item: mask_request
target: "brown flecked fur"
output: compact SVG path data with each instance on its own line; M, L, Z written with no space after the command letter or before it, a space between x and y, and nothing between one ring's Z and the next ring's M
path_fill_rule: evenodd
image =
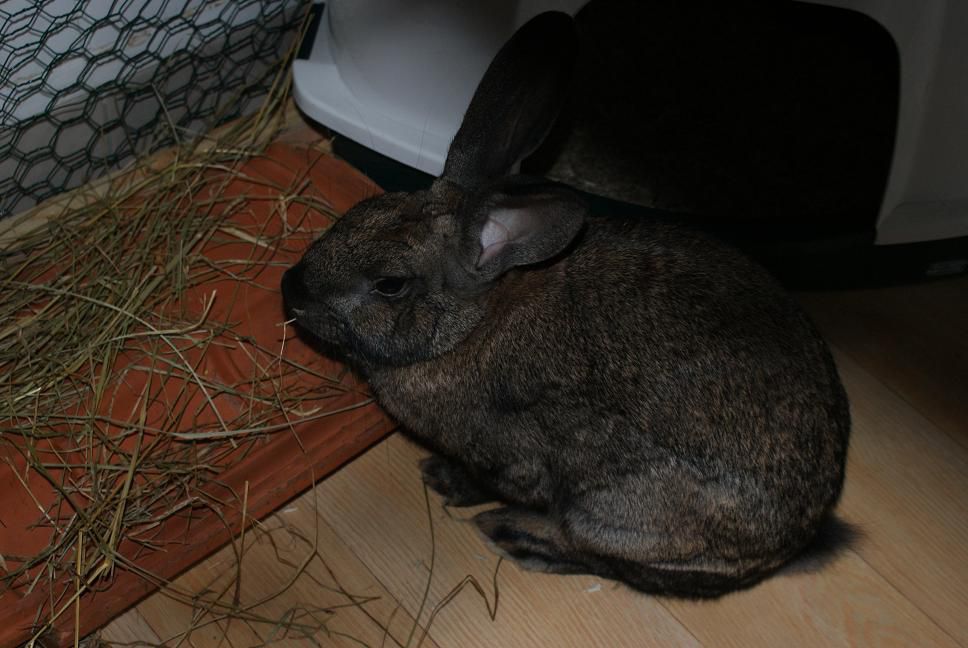
M644 591L692 597L715 596L756 583L803 551L829 517L841 491L850 422L846 396L826 345L801 310L763 270L732 249L673 223L589 216L579 198L561 185L505 174L551 128L572 61L573 27L564 14L544 14L523 27L501 52L482 81L452 147L444 174L428 191L378 196L353 207L285 276L283 289L289 311L331 351L366 377L383 407L400 421L409 435L435 453L421 465L425 480L454 507L498 500L503 505L474 518L496 549L533 568L566 573L588 572L620 580ZM507 227L510 238L490 257L482 249L495 222Z

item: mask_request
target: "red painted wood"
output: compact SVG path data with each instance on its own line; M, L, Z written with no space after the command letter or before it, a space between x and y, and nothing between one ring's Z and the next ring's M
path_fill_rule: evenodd
M120 552L141 570L169 580L226 544L241 529L243 492L248 482L247 520L261 519L388 434L394 425L375 405L371 404L328 417L298 424L260 439L246 456L227 457L217 480L202 489L223 503L217 516L207 508L172 517L151 532L151 541L162 549L147 550L129 541L121 544ZM309 225L311 231L291 234L280 248L268 250L230 236L220 236L204 249L210 259L246 258L256 251L262 263L243 274L260 285L222 277L186 292L181 303L189 310L199 311L206 296L217 293L208 321L234 322L233 332L274 351L283 345L282 299L277 289L285 265L296 262L317 232L328 224L327 215L292 202L285 215L288 226ZM311 148L276 143L263 156L250 160L243 169L245 177L217 190L225 197L247 196L246 202L234 208L230 225L254 236L271 237L285 230L279 209L279 190L268 185L300 188L308 178L310 185L301 193L327 202L339 214L379 188L343 162ZM217 421L197 387L182 395L185 381L175 378L162 382L155 376L146 388L146 373L135 366L145 359L132 352L119 358L112 369L114 384L106 402L85 404L83 408L122 421L137 421L140 415L139 398L146 392L156 398L146 410L148 425L160 426L175 402L189 403L188 413L179 420L179 430L189 431ZM0 556L35 555L49 543L51 528L36 525L41 515L12 470L24 477L42 506L54 501L53 487L33 471L27 471L14 443L0 446L0 471ZM81 635L94 630L157 589L152 580L119 567L112 578L81 598ZM0 647L17 646L30 638L38 612L50 615L49 592L43 577L33 592L24 596L22 589L0 592ZM256 368L250 355L254 353L264 367L272 356L232 348L209 346L203 354L188 348L183 353L199 374L230 383L251 378ZM309 366L322 373L335 376L342 368L321 356L294 337L291 327L286 333L284 357ZM366 400L365 387L346 379L345 384L357 390L316 403L328 412ZM66 645L73 643L74 615L73 608L56 621L55 639ZM244 404L224 395L213 398L221 415L230 420ZM54 448L63 455L78 456L65 437L38 444L38 453ZM318 377L289 375L284 381L288 387L320 388ZM123 444L128 452L137 440L131 435ZM149 433L141 443L149 444L154 437ZM79 507L88 504L74 496ZM55 592L64 593L64 583Z

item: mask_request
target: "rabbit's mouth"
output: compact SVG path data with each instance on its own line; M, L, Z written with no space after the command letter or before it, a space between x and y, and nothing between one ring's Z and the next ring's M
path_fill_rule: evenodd
M340 322L323 308L318 308L313 304L306 304L292 305L287 302L285 306L287 320L296 324L297 336L304 342L322 354L345 363L351 362L354 355L348 351L345 341L345 331Z
M342 328L338 319L322 305L313 300L303 281L304 267L301 263L287 270L284 275L281 284L285 315L289 321L294 320L301 328L310 333L322 342L329 344L337 344L341 339Z
M345 326L331 313L324 307L313 304L308 305L302 304L298 306L291 306L287 305L286 314L289 321L294 321L300 330L311 335L318 342L329 347L335 348L345 346L346 342L346 333Z
M287 270L284 274L281 283L281 289L285 314L288 319L300 320L307 314L306 303L308 299L308 292L303 281L303 266L299 264Z

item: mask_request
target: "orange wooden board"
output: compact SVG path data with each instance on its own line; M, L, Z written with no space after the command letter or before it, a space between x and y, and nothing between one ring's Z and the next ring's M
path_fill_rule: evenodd
M279 284L285 268L298 260L313 238L329 224L329 216L295 200L281 207L279 188L300 187L300 195L323 202L339 214L379 188L348 165L310 146L276 143L262 156L247 161L239 178L216 188L225 197L238 196L228 221L230 234L212 238L203 249L207 258L224 262L258 256L258 263L242 265L237 278L225 274L185 291L181 304L200 313L215 294L206 322L231 323L226 343L202 347L182 342L178 352L204 382L243 386L259 372L278 372L278 384L306 394L302 409L319 412L289 425L287 413L272 414L278 431L256 437L217 457L218 476L202 485L206 506L188 506L157 524L146 524L137 541L122 541L118 552L136 568L120 567L80 599L80 635L89 633L158 588L157 579L170 579L219 548L240 532L243 521L262 518L385 436L394 425L370 400L365 389L335 363L322 357L295 336L291 326L285 326ZM106 435L118 436L126 452L173 440L161 437L176 416L179 432L211 428L219 416L237 430L244 422L237 420L244 406L237 395L203 393L188 376L171 375L164 378L145 368L146 358L134 351L121 355L111 369L112 385L100 403L82 403L77 415L97 418ZM9 569L48 546L53 532L43 513L57 498L54 488L71 482L70 469L51 469L52 481L25 467L25 449L50 462L79 463L86 449L74 446L65 420L63 435L29 443L9 439L0 446L0 553ZM74 587L66 576L52 582L42 576L31 592L23 578L17 587L0 591L0 646L15 646L30 638L36 622L69 603ZM55 621L55 638L63 644L73 643L76 610L72 607ZM170 446L204 460L207 444L182 441ZM338 388L328 388L322 379L291 367L294 362L324 376L341 376ZM76 493L69 496L76 512L92 504ZM75 512L46 510L57 523L64 523ZM146 434L122 434L143 418ZM264 245L260 241L277 239L285 233L282 244Z

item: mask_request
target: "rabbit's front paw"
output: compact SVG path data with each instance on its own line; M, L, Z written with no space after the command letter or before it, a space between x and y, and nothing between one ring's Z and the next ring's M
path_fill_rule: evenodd
M432 489L443 497L445 506L461 507L472 506L492 501L494 497L485 489L476 483L464 468L454 462L437 455L433 455L422 460L420 466L424 482Z

